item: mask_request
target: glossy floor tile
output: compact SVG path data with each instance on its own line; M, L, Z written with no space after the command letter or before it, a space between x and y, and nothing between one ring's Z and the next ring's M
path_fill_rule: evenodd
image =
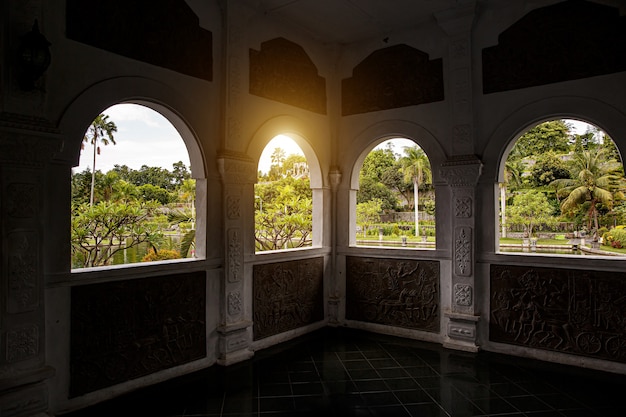
M257 353L254 358L244 363L225 368L216 366L210 369L141 390L65 416L70 417L137 415L155 417L194 416L245 416L268 417L311 416L468 417L472 416L587 417L626 416L626 376L593 371L488 353L469 354L445 349L437 345L346 329L328 328Z

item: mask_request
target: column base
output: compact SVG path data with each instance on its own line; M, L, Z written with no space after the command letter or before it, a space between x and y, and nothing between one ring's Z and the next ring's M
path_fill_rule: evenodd
M447 348L469 352L477 352L480 348L476 342L477 338L477 323L480 316L471 315L451 312L447 312L443 315L449 319L447 329L446 338L443 343L443 346Z
M220 336L219 345L220 353L217 359L219 365L227 366L247 360L254 356L254 352L249 349L251 338L251 330L252 322L246 321L221 326L217 329Z

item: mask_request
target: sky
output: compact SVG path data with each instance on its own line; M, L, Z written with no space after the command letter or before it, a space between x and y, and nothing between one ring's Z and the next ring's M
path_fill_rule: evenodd
M118 104L104 111L119 129L114 135L116 145L101 146L101 151L96 160L96 169L106 172L112 169L116 164L124 165L137 170L143 165L162 167L171 171L174 163L181 161L188 167L190 163L186 148L180 135L167 119L155 111L144 106L132 104ZM260 158L258 169L266 174L271 164L271 155L276 147L281 147L287 156L291 154L304 154L298 145L287 136L280 135L268 143ZM93 147L87 143L81 154L79 166L75 168L73 172L83 172L88 166L91 170L93 163ZM392 139L394 153L403 154L404 147L415 145L412 141L405 139ZM571 120L567 121L573 124L577 134L585 133L588 125L582 122ZM381 148L386 147L386 141L376 147Z
M115 145L100 146L101 152L96 158L96 169L105 173L110 170L116 165L126 165L131 168L138 170L142 165L163 167L171 172L173 163L181 161L189 167L190 163L186 147L179 133L169 121L159 113L147 107L133 104L118 104L107 109L103 113L109 116L109 121L113 121L119 129L114 133ZM81 172L88 167L91 169L93 164L93 148L91 144L85 144L85 148L81 153L79 166L74 168L74 172Z

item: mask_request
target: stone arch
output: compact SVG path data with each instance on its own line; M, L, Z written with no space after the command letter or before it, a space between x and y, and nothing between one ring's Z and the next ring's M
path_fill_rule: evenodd
M415 123L403 120L392 120L378 123L368 127L357 135L355 142L363 144L361 147L354 147L350 149L351 153L348 157L348 167L350 167L350 188L354 190L358 189L359 181L359 173L364 160L369 152L380 143L388 139L401 137L413 141L423 149L431 162L431 167L438 167L447 159L444 151L433 134L424 127ZM433 168L433 181L439 181L441 179L439 170Z
M316 138L312 133L316 130L299 119L292 116L282 115L268 120L260 126L254 134L245 153L257 163L265 147L274 137L282 134L288 136L302 149L309 167L310 185L313 195L313 227L312 234L313 238L312 247L321 246L324 241L323 233L324 227L324 190L327 186L317 153L311 143L322 143L321 138Z
M495 129L482 152L484 165L482 177L484 181L495 182L501 182L503 177L504 163L511 149L522 134L531 127L549 120L560 119L574 119L584 121L594 125L608 133L614 141L619 151L623 156L626 149L626 114L607 103L594 99L582 97L563 96L550 98L527 104L508 115Z
M94 85L80 93L65 110L59 119L58 125L65 138L63 150L56 158L70 162L74 167L78 164L80 153L80 146L84 132L94 118L102 111L116 104L129 103L142 105L160 113L178 130L187 148L190 158L192 174L194 178L206 178L206 171L202 149L199 145L196 132L190 119L197 115L183 116L184 111L193 109L192 104L187 102L170 88L160 83L148 79L136 77L121 77L103 81Z
M359 174L364 161L371 150L380 143L392 138L404 138L412 141L423 149L430 161L434 185L442 181L441 173L438 169L446 159L446 154L434 135L424 127L416 123L404 120L388 120L371 125L358 134L354 141L362 145L351 147L346 166L349 170L349 197L348 232L350 245L356 244L356 193L359 188Z
M57 125L64 138L63 150L54 157L58 162L72 167L79 165L80 151L84 133L89 125L98 114L115 104L128 103L142 105L156 111L166 118L178 131L183 140L190 158L191 174L196 181L196 257L203 259L206 255L206 237L207 167L204 149L200 146L198 130L193 126L202 127L203 116L199 108L186 100L171 88L161 83L143 77L119 77L97 82L77 95L58 118ZM64 241L58 243L65 245Z

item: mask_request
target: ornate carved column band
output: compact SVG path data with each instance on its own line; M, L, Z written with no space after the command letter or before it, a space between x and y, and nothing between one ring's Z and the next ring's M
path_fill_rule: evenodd
M218 167L221 175L223 187L222 197L224 236L225 278L222 283L221 301L221 315L219 332L220 336L220 353L218 359L219 363L226 365L244 360L252 356L252 352L248 349L252 339L251 300L246 299L247 289L252 285L251 274L246 274L244 256L246 252L254 251L254 247L247 247L246 242L250 233L254 233L253 215L253 187L257 177L256 163L245 155L233 152L221 152L218 158Z
M475 197L475 189L482 170L482 163L478 158L472 155L452 158L442 165L440 173L447 183L451 190L451 199L452 203L449 215L452 220L452 230L454 234L452 241L453 266L451 272L449 288L451 289L450 309L443 314L448 320L445 345L449 347L464 350L475 351L479 348L476 344L477 336L476 326L478 319L476 309L474 285L475 280L474 273L474 262ZM442 281L447 278L442 276Z
M22 416L33 415L47 410L48 396L44 381L52 376L54 372L52 368L45 366L45 322L43 253L41 249L45 236L41 223L43 202L43 169L61 147L61 137L48 121L3 113L0 117L0 198L3 221L0 225L3 249L0 256L0 284L2 289L0 303L0 416Z
M473 150L472 71L471 36L471 31L474 19L476 4L476 0L459 0L453 8L437 13L436 18L440 26L448 36L448 58L449 66L447 79L451 81L450 95L452 106L453 125L452 130L452 145L451 154L456 155L471 154Z

